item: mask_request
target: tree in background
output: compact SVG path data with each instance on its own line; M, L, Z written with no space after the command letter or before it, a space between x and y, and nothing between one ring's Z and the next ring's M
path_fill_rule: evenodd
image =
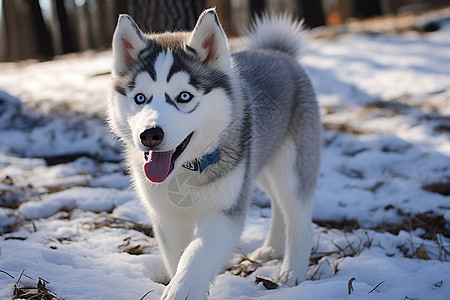
M327 24L331 25L342 24L350 17L362 18L385 14L395 14L401 12L420 11L449 4L448 0L286 0L282 1L270 0L126 0L0 0L1 9L0 28L0 61L14 61L32 58L43 60L51 59L55 55L94 49L106 50L110 48L112 35L119 13L129 13L144 31L157 32L168 30L190 30L195 26L197 18L204 8L216 5L218 15L228 36L235 36L247 28L253 16L272 10L278 13L288 12L297 18L305 19L305 26L311 28Z
M92 49L110 49L112 35L119 13L127 13L127 2L123 0L87 0L83 1L65 0L49 0L45 1L33 0L1 0L0 49L0 61L13 61L34 58L41 60L51 59L56 55Z
M6 60L10 61L27 58L49 59L54 55L49 32L45 24L39 2L38 0L3 0L2 7L4 31L7 43L3 45L3 50Z
M304 23L307 28L312 28L325 25L325 20L323 8L322 1L310 0L299 0L295 1L291 1L296 5L298 13L298 17L304 19ZM252 18L255 16L260 16L268 10L270 13L270 9L267 9L265 0L249 0L249 4L250 16ZM295 13L289 12L294 16L295 16Z
M196 23L198 17L205 7L205 0L128 0L128 9L129 13L143 31L152 32L160 32L168 30L192 30Z
M78 50L76 39L73 34L74 30L70 25L69 19L65 5L65 1L57 0L53 0L53 7L56 11L56 13L58 20L60 32L60 38L62 45L62 53L67 53L74 52Z
M261 16L265 11L265 1L263 0L249 0L249 4L250 14L251 17L257 16Z
M325 20L323 8L322 3L322 1L300 0L299 3L302 12L302 16L304 19L304 23L308 28L312 28L325 25Z

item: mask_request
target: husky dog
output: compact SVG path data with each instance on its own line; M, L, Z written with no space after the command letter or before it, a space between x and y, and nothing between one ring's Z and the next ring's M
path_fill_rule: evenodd
M108 122L113 131L124 143L127 163L137 192L151 219L166 268L171 279L160 299L203 299L211 282L227 261L238 243L244 224L246 210L252 194L252 181L256 178L272 202L272 218L270 230L264 244L250 255L251 259L264 260L284 257L278 281L291 287L305 280L312 241L311 212L319 165L320 139L319 109L311 83L298 61L301 25L285 16L272 17L266 16L256 21L246 38L248 44L245 50L231 53L226 36L213 8L202 12L193 32L170 32L159 34L144 34L128 15L120 15L113 39L113 94L109 103Z

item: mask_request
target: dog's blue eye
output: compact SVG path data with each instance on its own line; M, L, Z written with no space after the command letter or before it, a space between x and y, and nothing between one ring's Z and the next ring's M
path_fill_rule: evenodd
M146 97L141 93L139 93L135 95L134 100L137 103L135 104L140 104L138 105L145 103L146 99Z
M182 92L178 95L177 100L177 102L182 103L186 103L192 100L194 96L191 93L187 92Z

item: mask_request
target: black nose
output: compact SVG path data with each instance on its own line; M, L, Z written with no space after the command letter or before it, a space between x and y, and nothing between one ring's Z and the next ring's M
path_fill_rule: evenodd
M150 148L151 149L159 145L162 141L164 137L164 133L162 129L159 127L155 127L147 129L145 131L140 134L141 143L145 146Z

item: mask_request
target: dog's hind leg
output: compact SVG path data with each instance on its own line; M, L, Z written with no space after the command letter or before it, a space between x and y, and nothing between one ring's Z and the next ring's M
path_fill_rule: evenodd
M318 161L311 164L302 162L298 156L304 154L302 149L291 139L287 139L272 159L265 167L263 171L263 183L270 188L268 192L272 200L273 210L273 218L270 231L263 247L275 249L281 249L280 244L284 238L284 258L281 269L279 281L290 286L298 284L306 279L306 275L312 243L312 226L311 221L313 197ZM261 249L256 251L264 252Z
M258 179L259 184L271 201L271 206L272 214L270 228L267 236L262 246L250 254L249 258L253 260L260 260L265 261L278 258L282 258L284 256L285 246L285 224L281 209L277 201L276 194L272 191L271 176L268 174L271 170L263 170Z
M305 280L307 271L312 244L312 228L311 219L312 201L304 198L304 195L298 195L298 189L286 186L284 189L280 189L280 195L283 214L285 218L286 228L286 246L284 258L280 273L279 281L288 285L293 286L298 284Z

